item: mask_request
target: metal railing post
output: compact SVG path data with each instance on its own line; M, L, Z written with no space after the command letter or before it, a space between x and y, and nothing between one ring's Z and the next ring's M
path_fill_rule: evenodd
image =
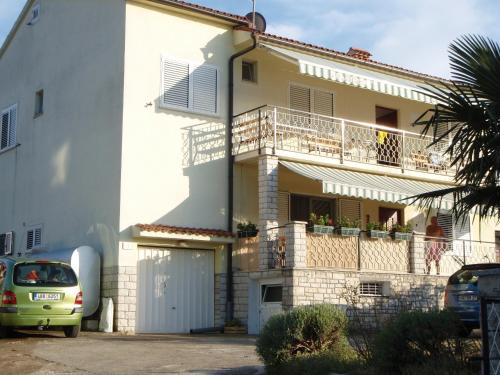
M345 122L342 118L341 123L341 145L340 162L342 163L344 162L345 146Z
M261 109L259 109L258 112L258 153L261 154L261 144L262 138L261 140L262 135L261 124Z
M403 174L405 170L405 131L403 131L402 134L401 151L401 168Z
M466 255L465 244L465 240L462 240L463 252L463 264L466 265Z
M274 107L273 114L273 154L275 154L277 145L277 134L276 130L277 124L277 109L278 108Z
M361 236L362 232L360 231L358 235L357 244L357 268L359 272L361 269Z

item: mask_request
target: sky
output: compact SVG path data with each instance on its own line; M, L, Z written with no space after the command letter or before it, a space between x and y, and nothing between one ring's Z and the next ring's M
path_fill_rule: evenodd
M497 19L500 12L500 1L496 0L296 0L256 0L256 8L267 20L268 32L345 52L352 46L365 49L371 52L375 60L413 70L446 78L450 78L447 49L450 43L458 37L465 34L478 34L486 36L496 41L500 41L500 24ZM3 42L24 4L26 0L0 0L0 44ZM252 0L191 0L195 3L232 13L244 15L252 9Z

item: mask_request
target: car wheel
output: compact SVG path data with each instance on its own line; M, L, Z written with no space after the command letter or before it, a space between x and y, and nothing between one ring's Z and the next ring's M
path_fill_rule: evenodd
M80 331L80 327L79 325L77 326L71 326L63 327L64 333L66 337L72 338L76 338L78 335Z
M12 333L12 329L9 327L1 327L0 325L0 338L8 338L11 334Z

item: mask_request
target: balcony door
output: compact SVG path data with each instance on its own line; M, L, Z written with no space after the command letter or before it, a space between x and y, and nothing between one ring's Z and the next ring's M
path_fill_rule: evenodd
M393 166L399 166L401 163L400 159L399 146L400 148L399 135L395 132L380 130L376 132L377 158L378 163L381 164ZM376 124L397 129L398 125L398 117L397 110L376 106Z

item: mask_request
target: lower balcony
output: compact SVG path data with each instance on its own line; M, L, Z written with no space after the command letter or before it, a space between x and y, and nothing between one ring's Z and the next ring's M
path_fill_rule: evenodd
M409 241L386 238L370 238L364 230L357 236L343 236L335 234L315 234L306 231L306 224L294 222L275 229L269 237L264 239L257 237L239 239L234 252L234 266L243 271L259 271L259 257L266 257L269 269L294 268L328 269L405 274L425 274L449 276L466 264L495 262L496 258L495 243L474 241L454 240L443 238L430 238L418 233L413 233ZM263 241L261 247L259 241Z

